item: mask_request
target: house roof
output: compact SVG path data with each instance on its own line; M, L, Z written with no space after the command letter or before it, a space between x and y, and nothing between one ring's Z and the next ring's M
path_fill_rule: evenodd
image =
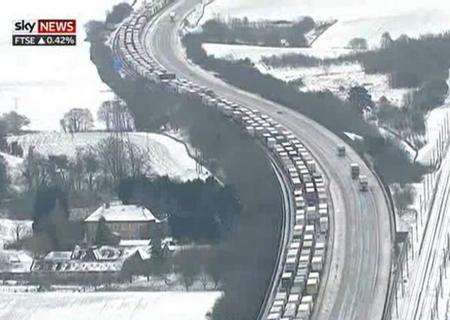
M65 272L116 272L121 270L123 265L123 261L119 260L115 261L100 261L102 262L92 261L71 260L69 261L57 263L58 262L52 262L51 261L49 265L45 265L38 261L32 267L33 271L42 271Z
M108 246L102 246L97 248L93 248L93 253L97 261L112 261L116 260L120 258L122 254L122 251L114 247Z
M143 247L148 246L151 244L151 240L149 239L131 239L129 240L120 240L119 245L119 247Z
M53 252L49 252L44 258L44 260L69 260L71 259L72 251L51 251Z
M158 222L154 215L146 208L141 206L133 205L124 205L114 204L110 206L104 205L99 208L87 218L86 217L85 222L98 222L102 216L108 222L149 222L153 221Z

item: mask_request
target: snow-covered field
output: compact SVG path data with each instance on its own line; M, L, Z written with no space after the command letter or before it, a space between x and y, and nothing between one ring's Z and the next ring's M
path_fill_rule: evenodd
M412 10L407 12L397 13L389 13L385 16L383 15L371 17L353 18L340 20L326 32L314 43L314 47L319 48L339 48L346 47L351 39L357 37L366 39L370 48L375 48L379 46L382 34L387 31L394 39L404 34L413 37L418 37L421 35L439 33L450 30L450 13L438 10L430 5L431 9L421 10ZM450 6L447 4L445 9L450 10Z
M59 121L64 113L74 107L89 108L95 116L98 108L103 101L112 97L107 86L102 82L97 73L95 66L91 63L89 53L89 44L85 41L84 24L93 19L103 19L106 11L111 9L113 5L125 0L68 1L48 0L33 1L25 0L5 1L0 12L0 63L0 113L14 110L25 115L30 118L31 122L30 128L38 130L51 130L59 128ZM77 18L77 45L72 47L14 47L10 45L13 20L48 18Z
M130 141L141 148L146 154L148 161L148 165L153 173L160 176L167 175L172 178L184 181L199 178L205 178L210 175L204 168L202 173L196 172L196 162L188 153L185 145L165 135L152 133L138 133L134 132L128 134ZM74 135L54 132L46 132L7 138L8 142L17 141L21 146L25 152L25 156L30 146L34 146L34 150L43 155L66 155L69 157L74 157L78 149L94 148L97 144L110 135L104 132L97 132L79 133Z
M333 65L324 67L285 69L275 69L270 73L283 80L292 80L300 77L305 85L299 89L303 91L320 91L329 90L342 99L347 99L347 90L341 90L341 88L347 89L356 86L364 86L372 96L373 101L378 101L383 95L396 105L401 105L403 101L403 97L409 91L406 89L393 89L388 86L388 76L383 74L366 74L359 64L343 64L339 65Z
M0 320L58 320L62 319L79 320L182 320L204 320L221 294L220 292L108 292L86 293L71 293L52 292L48 293L0 293Z
M393 89L388 86L388 76L383 74L365 74L361 66L355 63L325 66L321 67L283 68L270 68L261 61L261 58L265 56L298 53L317 56L324 58L332 58L350 52L348 49L328 50L311 48L269 48L216 44L204 44L203 46L207 53L218 58L233 60L249 58L260 72L271 75L283 81L288 81L302 79L304 85L299 89L302 91L320 91L329 90L344 100L347 96L347 89L353 86L364 86L372 96L373 100L376 101L383 96L387 98L393 103L400 106L403 100L403 96L410 90L406 89Z

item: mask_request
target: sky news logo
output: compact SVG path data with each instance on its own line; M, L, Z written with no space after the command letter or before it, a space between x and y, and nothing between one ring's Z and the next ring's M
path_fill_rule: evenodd
M42 45L59 46L76 45L76 37L77 25L75 19L39 19L35 20L17 20L13 22L13 27L12 46L37 46Z

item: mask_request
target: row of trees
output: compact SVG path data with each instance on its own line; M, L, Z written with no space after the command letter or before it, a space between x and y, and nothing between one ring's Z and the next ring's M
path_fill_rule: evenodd
M98 119L104 123L108 132L128 132L134 130L134 120L126 105L119 99L112 100L103 102L98 111ZM74 108L65 113L60 122L61 129L66 133L72 133L87 132L93 129L94 125L94 119L92 114L89 109L78 108Z
M241 209L236 193L230 186L221 186L212 176L205 181L199 179L185 182L175 182L166 177L151 179L143 177L125 179L120 182L118 189L119 198L125 203L138 203L148 207L162 219L167 218L172 236L180 240L207 242L217 242L230 234L234 228Z
M0 155L0 205L7 196L9 191L10 182L10 179L8 173L8 167L6 161L3 156Z
M268 21L250 21L245 17L243 18L233 18L226 22L218 18L206 22L202 27L202 37L205 42L238 43L272 46L278 46L283 43L293 46L307 46L308 42L305 36L306 33L312 30L316 27L315 21L310 17L305 17L295 22L283 21L272 22Z
M133 143L125 136L115 136L111 136L102 140L95 146L90 148L78 150L73 160L69 158L65 155L44 157L30 150L24 163L24 177L27 185L28 191L33 191L42 186L56 185L66 190L75 191L96 191L104 189L111 189L122 179L129 177L136 177L148 173L149 168L145 165L148 161L146 153Z
M15 242L9 245L10 248L21 250L24 249L31 251L35 256L41 256L52 250L71 250L75 244L79 243L83 236L82 222L69 221L68 195L67 191L57 186L41 186L33 193L23 194L31 199L31 212L29 218L33 219L33 234L24 236L24 232L23 225L18 225L15 231Z
M188 291L196 281L200 283L204 290L211 288L217 289L223 279L223 271L221 254L220 249L212 247L183 249L183 251L175 252L173 256L166 253L163 248L152 244L151 258L143 261L141 259L132 257L125 262L122 271L125 278L132 282L132 276L146 276L148 281L151 277L164 280L169 285L168 275L172 272L177 273L186 291Z
M388 99L382 97L376 105L373 101L367 89L361 86L357 86L350 88L347 99L350 104L353 105L358 112L362 112L365 108L370 107L374 111L373 116L377 119L379 124L410 144L416 150L422 146L423 142L422 138L425 133L425 115L434 108L444 104L447 96L448 86L446 82L441 80L427 81L420 89L413 90L405 95L403 105L399 106L392 105Z
M9 135L14 134L19 134L23 128L30 124L30 122L28 118L13 111L0 115L0 151L7 151L7 143L5 138ZM3 156L0 155L0 204L8 197L10 190L10 177L8 171L8 164Z
M26 117L20 114L15 111L13 111L0 115L0 137L4 137L9 134L19 134L22 129L30 124L30 120Z

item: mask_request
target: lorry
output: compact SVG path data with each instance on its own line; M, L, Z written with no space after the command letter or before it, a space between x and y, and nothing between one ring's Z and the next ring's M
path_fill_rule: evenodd
M173 23L175 20L176 16L175 12L171 11L173 12L170 12L170 19Z
M359 164L355 163L351 163L350 165L351 171L351 175L353 180L355 180L359 177L360 171L360 169Z
M359 178L359 183L360 191L366 192L367 190L368 192L368 180L367 176L363 175L362 174Z
M346 149L345 146L341 145L340 144L337 148L337 153L339 157L345 157L346 153Z

